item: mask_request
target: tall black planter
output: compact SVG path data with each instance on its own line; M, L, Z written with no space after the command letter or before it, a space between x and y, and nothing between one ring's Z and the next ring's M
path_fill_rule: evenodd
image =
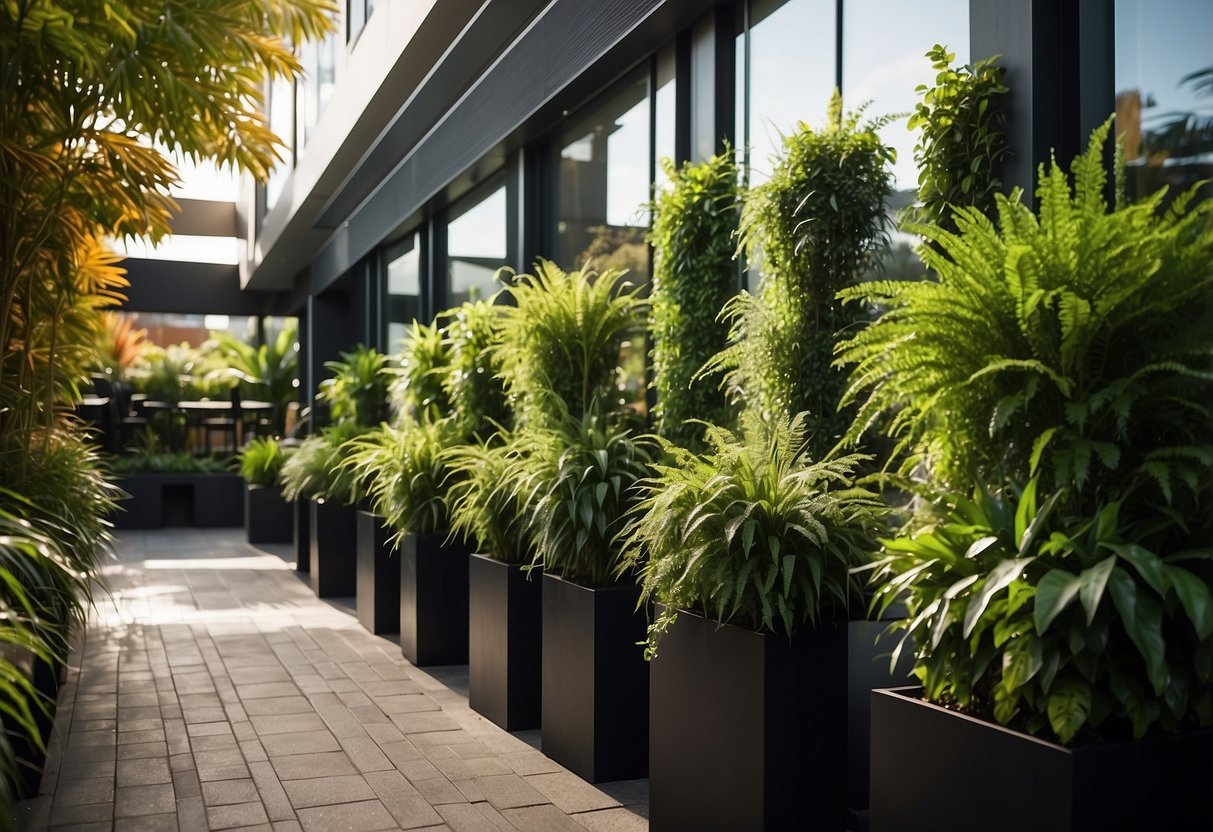
M352 597L356 590L356 512L354 508L329 501L310 501L310 580L313 591L320 597Z
M1213 830L1213 804L1209 787L1213 780L1213 730L1143 740L1101 743L1067 748L920 700L917 687L872 692L871 831L876 832L908 832L925 829L941 832L1024 832L1106 832L1110 830Z
M661 641L657 658L651 663L650 778L650 828L656 832L700 832L742 830L840 830L844 828L848 633L846 622L799 631L793 639L727 625L723 628L699 615L683 611Z
M311 560L311 500L298 500L292 504L293 520L293 546L295 557L296 571L302 573L309 573Z
M649 668L637 643L645 639L646 623L643 611L636 610L640 590L632 586L588 588L546 573L542 579L543 612L542 629L542 752L587 781L598 782L645 777L648 770Z
M357 514L357 552L356 605L358 618L363 627L375 634L397 632L400 622L400 559L387 544L392 532L385 528L380 517L370 512L359 510Z
M261 543L287 543L293 540L293 514L291 506L283 497L281 488L277 486L246 485L244 503L244 521L247 539L250 544Z
M542 636L542 598L540 573L533 573L529 579L519 566L507 564L479 554L471 554L469 563L469 704L471 708L510 732L540 726Z
M468 548L460 539L447 540L447 532L429 534L407 534L400 545L400 641L403 655L416 666L466 664L468 659Z

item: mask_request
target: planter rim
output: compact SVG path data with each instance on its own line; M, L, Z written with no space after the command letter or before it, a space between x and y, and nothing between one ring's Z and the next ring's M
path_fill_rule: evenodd
M731 622L720 622L703 613L688 609L684 607L677 607L678 615L686 615L703 620L719 629L727 627L735 629L758 636L769 636L791 640L797 637L797 632L790 635L785 633L763 629L755 629L744 625ZM821 631L825 625L835 625L836 630L839 626L851 623L851 619L827 619L820 621L816 626L806 627L802 629L813 631ZM667 607L672 606L659 601L654 601L656 607Z
M248 483L246 480L246 487L250 490L263 490L265 489L281 491L281 485L275 484L262 484Z
M518 569L522 571L526 571L526 564L513 564L502 560L490 554L482 552L470 552L469 557L491 562L504 566ZM537 566L533 569L543 575L542 567Z
M1008 727L973 715L950 709L924 699L921 686L911 685L888 688L877 688L872 690L873 696L895 697L925 708L944 713L950 717L964 720L987 729L1012 736L1022 741L1027 741L1072 756L1096 751L1102 749L1181 739L1185 736L1213 733L1213 728L1202 728L1171 735L1155 735L1136 740L1132 739L1088 742L1073 746L1067 746Z
M590 592L636 591L639 587L633 583L618 583L602 587L595 587L545 571L542 574L544 579L548 579L567 584L575 588Z

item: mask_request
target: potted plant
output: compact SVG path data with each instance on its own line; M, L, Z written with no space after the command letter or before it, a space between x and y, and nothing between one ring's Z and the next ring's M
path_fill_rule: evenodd
M666 460L655 465L626 534L627 554L622 567L640 569L643 601L657 601L659 610L649 632L647 655L655 658L651 667L650 820L657 829L839 829L844 826L847 784L848 605L858 592L849 570L870 553L883 510L876 496L854 485L854 472L864 458L853 455L814 461L807 455L806 415L771 425L747 411L739 436L720 426L707 427L705 453L696 454L664 441Z
M246 536L249 543L264 543L291 542L293 538L293 516L291 505L284 499L278 476L288 453L277 440L272 438L258 438L250 441L241 451L239 457L240 472L246 483L244 512Z
M225 527L240 526L243 522L243 496L240 477L230 470L230 461L225 458L208 456L196 457L184 450L174 451L162 448L154 431L146 426L128 449L128 454L111 460L110 469L117 477L117 483L125 493L122 503L123 510L115 512L112 521L117 529L154 529L169 526Z
M842 360L856 364L850 394L860 402L854 436L888 412L907 467L925 475L925 500L900 537L888 540L873 577L880 604L903 600L911 617L899 627L914 638L914 663L921 691L876 694L873 703L872 746L920 760L912 784L872 757L872 829L930 828L1203 828L1213 823L1213 807L1196 786L1213 773L1213 619L1205 548L1213 530L1205 508L1213 491L1213 422L1207 394L1213 340L1202 314L1213 307L1211 201L1194 204L1194 190L1165 205L1163 192L1135 204L1105 202L1104 124L1072 166L1073 184L1056 163L1040 171L1038 215L1013 197L997 196L998 227L974 208L955 212L955 235L926 225L917 229L931 244L920 251L937 280L876 284L851 292L880 302L887 312L842 347Z

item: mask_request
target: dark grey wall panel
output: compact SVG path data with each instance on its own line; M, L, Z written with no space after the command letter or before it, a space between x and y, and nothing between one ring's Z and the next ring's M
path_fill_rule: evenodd
M177 201L180 211L172 220L172 233L184 235L219 237L241 237L237 220L237 210L234 202L178 198Z
M396 227L480 159L518 133L542 109L556 105L556 115L581 103L575 96L605 85L716 3L707 0L557 0L504 53L475 86L449 108L449 112L350 216L319 251L312 265L312 291L321 290L384 240Z
M240 290L237 266L189 262L128 258L122 262L131 285L124 291L128 299L122 308L133 311L196 314L258 315L267 311L269 298L265 293Z

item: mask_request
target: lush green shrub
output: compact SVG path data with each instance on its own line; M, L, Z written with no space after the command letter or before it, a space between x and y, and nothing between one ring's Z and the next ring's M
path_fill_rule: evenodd
M1154 725L1168 731L1213 723L1213 603L1207 583L1185 565L1209 557L1208 549L1169 548L1167 523L1148 518L1130 521L1121 516L1122 500L1103 503L1094 514L1067 514L1064 491L1038 503L1036 479L1021 490L976 488L972 496L944 495L917 532L887 541L874 575L878 606L904 601L909 617L894 624L917 644L914 672L923 683L925 696L1064 743L1091 737L1144 736Z
M726 148L725 152L705 162L676 168L670 160L662 160L671 186L656 195L649 238L654 258L652 293L653 384L658 394L654 413L657 433L683 447L699 447L704 427L690 420L724 424L730 416L723 392L697 375L700 369L727 345L728 327L718 316L737 288L738 274L733 236L737 228L741 192L732 149Z
M394 547L406 533L433 533L449 529L449 519L444 498L449 473L443 451L460 440L455 427L448 419L395 427L385 424L351 441L343 449L344 459L340 468L355 480L365 482L372 509L395 533L391 540Z
M498 435L484 444L475 443L455 445L445 452L445 465L451 473L446 498L452 529L477 546L480 553L511 564L530 563L531 554L524 524L524 514L513 478L519 475L518 452L511 437Z
M414 321L406 334L398 359L399 366L390 371L393 377L390 387L390 393L395 411L400 418L415 423L422 423L445 417L450 409L446 381L450 374L451 355L449 346L438 321L428 326Z
M291 323L283 328L272 341L256 346L244 342L225 332L216 334L209 344L225 366L215 372L218 376L237 379L243 386L242 397L269 401L272 405L271 422L276 432L283 433L286 412L290 403L296 400L298 380L297 324Z
M155 473L206 474L223 473L229 469L230 460L225 458L209 457L196 457L186 451L160 451L146 452L138 451L128 455L113 459L109 466L114 473L121 475Z
M925 461L935 482L966 488L972 471L993 484L1005 476L1021 484L1038 472L1050 491L1065 488L1088 508L1133 493L1133 503L1151 514L1171 506L1192 522L1206 516L1213 460L1213 405L1208 394L1213 372L1213 223L1213 201L1185 210L1191 199L1180 196L1167 211L1160 210L1161 192L1134 205L1106 206L1106 176L1100 151L1109 131L1107 123L1093 135L1088 151L1073 162L1074 187L1056 164L1040 169L1039 215L1013 198L998 197L999 227L972 208L956 213L957 235L927 225L915 229L936 245L922 247L923 260L938 274L938 280L867 283L844 293L876 303L888 311L840 348L840 361L854 366L847 400L861 403L849 438L856 440L883 413L906 455L905 471Z
M349 505L355 504L364 496L366 484L357 478L354 471L341 464L348 454L343 445L366 432L365 428L353 422L343 422L326 428L302 441L283 462L279 476L285 500L292 501L303 499L317 499L330 500Z
M783 139L783 151L769 180L746 193L739 228L742 245L764 277L759 299L745 293L732 300L726 311L733 324L730 347L713 359L712 367L727 370L726 383L765 419L787 418L806 410L812 415L807 427L814 457L820 456L838 441L850 420L838 410L846 376L832 365L835 334L854 324L858 314L836 300L836 293L859 277L887 246L885 199L891 194L892 180L888 165L895 153L876 134L888 119L879 119L860 125L861 111L843 115L840 96L834 93L825 127L817 132L805 124Z
M1006 112L999 99L1008 92L996 57L952 69L955 54L936 44L926 55L937 72L934 86L921 85L917 91L923 96L906 124L910 130L922 129L914 154L920 171L918 181L918 204L912 212L915 219L948 230L956 230L950 212L956 207L972 207L990 215L996 210L995 195L1001 192L1002 183L998 176L1000 164L1010 154L1005 135Z
M320 382L317 398L328 403L332 420L336 423L348 422L366 427L376 424L386 416L389 377L385 370L389 358L376 350L358 343L353 351L339 353L342 360L325 362L325 367L334 373L333 377Z
M541 565L545 572L592 586L610 585L618 572L623 547L619 534L637 498L632 487L648 475L656 450L655 439L635 435L616 419L605 418L592 410L581 416L566 414L555 427L530 427L515 435L516 469L505 477L514 490L514 498L524 512L535 565Z
M608 270L599 275L587 270L566 273L549 261L538 261L534 275L521 274L504 290L514 302L501 308L500 341L497 351L505 383L519 425L560 429L565 409L577 418L606 401L612 410L618 406L619 362L622 342L641 332L646 304L618 270Z
M667 605L650 630L648 655L654 656L660 636L676 618L679 608L697 610L718 621L756 629L790 634L803 624L844 616L857 587L848 570L865 561L879 531L884 507L874 495L854 484L854 470L864 458L856 455L813 462L807 452L806 413L791 421L764 422L755 413L745 413L740 436L715 425L707 429L708 450L699 455L664 442L668 460L654 465L656 474L641 483L643 496L626 531L626 566L638 568L643 580L643 597Z
M495 347L497 340L497 325L502 308L485 301L463 304L440 315L447 323L442 330L449 353L449 369L443 378L445 396L458 434L472 441L484 441L503 428L508 428L512 420L500 374Z
M239 458L240 473L249 485L267 486L276 484L283 464L289 454L275 438L256 438L247 443L240 453Z

